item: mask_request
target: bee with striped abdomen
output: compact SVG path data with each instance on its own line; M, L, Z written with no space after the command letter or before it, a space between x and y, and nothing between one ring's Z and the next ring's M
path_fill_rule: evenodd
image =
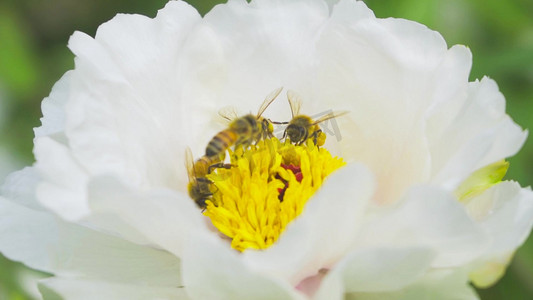
M249 145L262 139L268 138L273 136L273 126L271 121L262 117L263 113L270 104L274 101L283 88L278 88L269 94L263 102L256 115L248 114L242 117L230 116L221 112L221 116L231 122L228 128L218 133L211 139L206 148L205 157L223 157L223 153L230 147L233 145Z

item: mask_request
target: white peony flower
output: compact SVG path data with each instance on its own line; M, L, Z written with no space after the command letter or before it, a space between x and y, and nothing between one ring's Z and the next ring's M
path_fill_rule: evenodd
M44 298L58 296L70 299L478 299L468 282L484 288L500 278L516 249L530 233L533 220L533 192L511 181L500 182L508 166L502 160L517 153L528 135L505 114L505 100L492 79L468 82L472 54L464 45L448 48L441 35L415 22L399 19L377 19L363 2L348 0L328 4L322 0L256 1L231 0L202 17L193 8L181 1L171 1L152 19L137 15L119 15L99 28L95 39L76 31L68 43L75 56L76 69L66 73L43 102L42 126L35 129L35 164L9 176L0 201L0 251L9 258L56 275L39 285ZM216 123L218 110L226 106L255 112L265 97L280 85L299 94L303 101L302 112L311 116L328 111L350 111L328 124L338 126L319 152L311 143L300 146L262 142L233 158L231 166L208 176L217 189L203 214L187 193L186 147L190 147L197 158L203 155L209 140L226 125ZM279 122L292 119L284 91L264 113L265 117ZM279 167L290 154L298 170ZM282 204L278 200L278 189L285 191Z

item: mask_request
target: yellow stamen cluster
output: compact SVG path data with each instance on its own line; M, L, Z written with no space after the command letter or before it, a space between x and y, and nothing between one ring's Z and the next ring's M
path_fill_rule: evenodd
M334 157L324 148L319 148L309 140L307 144L299 145L293 145L289 141L281 142L276 138L271 138L260 142L245 149L241 147L230 153L232 168L220 168L207 176L213 183L215 192L212 201L207 200L207 207L203 214L210 218L214 226L222 233L232 240L231 246L240 251L247 249L265 249L274 243L289 223L301 213L307 201L323 183L324 178L345 164L340 158Z

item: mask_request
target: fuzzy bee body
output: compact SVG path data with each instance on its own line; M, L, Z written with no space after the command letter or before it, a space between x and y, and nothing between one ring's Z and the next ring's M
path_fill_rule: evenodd
M216 154L222 153L228 148L232 145L236 143L238 136L235 132L229 129L221 131L211 139L206 148L205 156L212 157L218 155Z
M231 121L228 128L216 134L209 142L206 148L205 156L210 157L218 157L223 156L224 152L230 147L234 145L249 145L260 140L273 136L273 125L269 120L261 116L268 106L274 101L283 88L278 88L268 95L260 107L256 115L248 114L237 118L220 113L224 118Z
M206 200L211 199L213 194L211 188L212 182L206 177L210 172L211 168L220 164L220 160L216 157L208 157L204 156L194 161L190 148L186 148L186 166L189 182L187 189L190 196L201 209L205 208L206 204Z
M293 143L300 145L307 141L308 139L312 139L313 143L318 146L321 146L325 143L326 137L325 133L321 130L319 124L327 120L346 114L348 112L332 112L314 121L310 116L300 114L301 100L299 96L294 91L288 91L287 95L291 110L292 118L287 124L288 124L284 132L284 138L288 138Z

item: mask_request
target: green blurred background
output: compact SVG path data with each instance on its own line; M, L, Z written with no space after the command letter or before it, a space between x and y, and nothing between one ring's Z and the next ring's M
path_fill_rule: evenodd
M66 46L69 37L75 29L94 36L98 25L110 19L117 13L138 13L152 17L165 5L166 0L121 0L107 1L101 0L85 1L63 0L1 0L0 8L0 148L9 155L11 163L0 171L1 180L6 170L32 163L32 128L40 125L40 101L49 94L53 84L68 70L73 68L73 56ZM519 125L525 128L533 128L533 0L527 0L421 0L366 0L367 5L380 17L395 17L415 20L441 33L449 44L463 44L469 46L474 58L471 80L487 75L497 81L507 100L507 111ZM505 277L496 285L488 289L478 291L482 300L503 299L533 299L533 237L518 252ZM0 256L0 299L33 299L35 291L28 288L33 278L46 275L33 272ZM530 138L520 153L511 159L511 166L507 178L518 180L524 187L533 183L533 138ZM203 15L216 4L226 1L210 0L189 0Z

